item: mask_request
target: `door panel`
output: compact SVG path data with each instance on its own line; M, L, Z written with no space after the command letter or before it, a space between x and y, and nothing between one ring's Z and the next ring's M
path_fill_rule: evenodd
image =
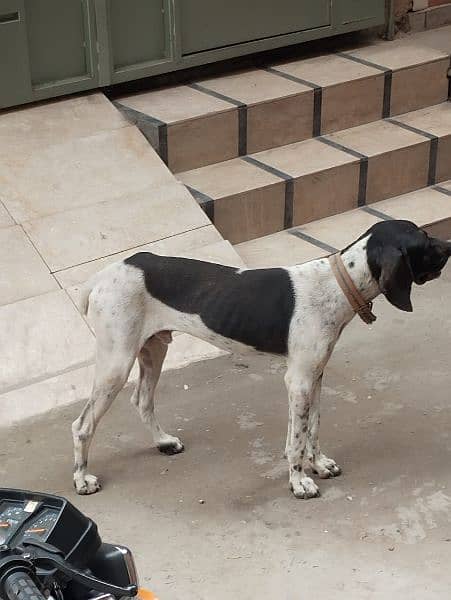
M37 86L58 82L67 79L86 77L92 75L88 59L89 40L89 33L86 29L86 15L87 7L85 2L66 0L26 0L26 10L32 85Z
M342 0L336 3L335 7L338 16L337 23L344 25L372 19L376 19L382 23L384 22L385 12L385 7L384 2L372 0Z
M109 9L111 28L111 40L113 60L113 69L115 70L164 58L166 53L166 42L164 0L110 0Z
M0 108L28 101L31 99L31 87L29 75L27 40L24 5L22 0L3 0L0 5Z
M182 55L275 36L330 25L331 19L330 8L331 0L276 0L214 0L178 0L181 19Z
M383 24L385 17L385 0L0 0L0 108L154 75L234 57Z

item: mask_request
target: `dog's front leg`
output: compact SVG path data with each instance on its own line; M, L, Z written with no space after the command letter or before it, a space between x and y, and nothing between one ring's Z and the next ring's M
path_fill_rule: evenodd
M289 427L290 438L287 450L287 455L289 466L289 480L291 489L297 498L311 498L319 495L319 489L311 478L306 476L304 469L304 463L307 441L309 415L315 383L312 375L289 366L285 379L289 400L289 417L291 421L291 427Z
M320 400L322 380L322 374L315 384L309 416L307 447L306 455L308 464L314 472L318 474L320 478L326 478L335 477L341 474L341 469L334 460L329 458L321 452L319 441L320 407Z

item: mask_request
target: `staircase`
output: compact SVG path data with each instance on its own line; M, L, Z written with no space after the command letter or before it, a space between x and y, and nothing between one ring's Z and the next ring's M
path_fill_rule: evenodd
M416 34L392 42L379 42L355 48L343 46L334 54L298 59L162 90L151 91L119 98L116 104L141 130L179 180L183 182L225 239L232 243L246 264L250 266L299 262L347 244L365 228L381 218L409 218L445 236L451 236L451 202L448 182L451 178L451 104L448 100L451 46L451 26Z

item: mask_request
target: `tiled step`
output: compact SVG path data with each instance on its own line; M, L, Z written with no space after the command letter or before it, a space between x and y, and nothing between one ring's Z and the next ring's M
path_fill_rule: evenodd
M435 50L441 51L445 53L451 53L451 38L450 34L451 30L451 25L430 31L415 33L414 38L419 45L426 46Z
M441 32L435 48L433 39L417 39L416 35L394 42L380 42L358 49L345 48L345 52L269 65L267 67L199 81L193 84L140 93L118 99L117 103L129 120L138 126L172 171L181 172L214 163L344 129L445 101L448 95L447 71L450 65L451 26L447 42Z
M381 213L395 219L404 219L414 221L417 225L421 226L432 235L445 239L451 239L451 179L434 186L413 192L405 195L379 202L371 206L369 210L374 209Z
M441 104L389 119L374 122L316 138L295 143L182 173L178 176L200 203L222 235L233 243L238 243L405 193L451 178L451 102Z
M391 83L386 95L390 97L389 108L389 115L397 115L401 113L414 110L441 102L448 97L448 88L447 72L449 68L449 55L451 51L451 40L446 55L440 55L442 51L421 45L413 35L411 37L387 43L382 43L351 51L347 54L356 60L383 67Z
M362 207L288 230L238 244L234 247L248 267L256 267L292 265L311 260L343 248L359 237L364 231L379 221L390 219L405 219L410 220L423 227L433 235L446 239L451 238L451 180L439 185L422 189L376 203L368 207Z

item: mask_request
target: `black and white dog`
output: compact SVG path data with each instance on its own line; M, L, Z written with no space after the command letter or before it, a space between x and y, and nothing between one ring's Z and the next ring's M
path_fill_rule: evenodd
M164 432L154 413L154 395L172 331L186 332L228 351L243 353L254 351L287 356L286 384L289 398L289 418L286 445L290 486L296 498L311 498L319 495L319 488L306 473L307 467L322 478L340 475L340 467L321 451L318 439L320 394L323 371L342 330L356 314L332 270L328 257L286 268L241 269L189 259L163 256L142 252L106 268L94 276L84 287L81 308L93 324L97 341L96 373L91 397L73 427L75 459L74 483L78 494L91 494L101 489L97 478L87 473L88 452L96 426L126 382L134 362L138 357L140 374L132 399L161 453L174 454L184 450L181 440ZM411 222L394 220L377 223L355 242L340 253L341 261L361 297L368 303L381 292L396 308L412 312L410 296L412 284L422 284L439 276L451 253L451 243L432 238Z

